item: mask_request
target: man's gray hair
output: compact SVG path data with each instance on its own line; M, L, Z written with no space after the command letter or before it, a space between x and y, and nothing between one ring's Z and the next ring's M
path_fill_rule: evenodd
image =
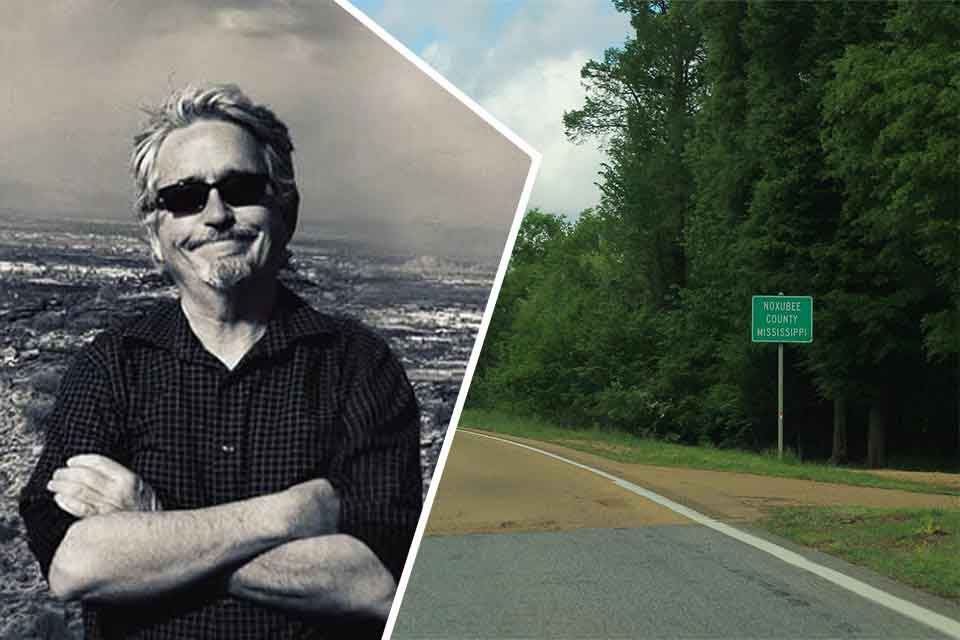
M286 125L266 106L253 103L235 84L213 84L209 85L189 85L170 94L161 105L143 109L149 115L140 133L135 136L131 164L135 187L134 212L141 224L149 224L157 207L157 178L155 167L159 148L170 133L200 120L220 120L238 125L254 136L260 144L273 193L272 202L276 211L284 217L291 232L295 229L299 205L299 195L295 181L292 157L293 145Z

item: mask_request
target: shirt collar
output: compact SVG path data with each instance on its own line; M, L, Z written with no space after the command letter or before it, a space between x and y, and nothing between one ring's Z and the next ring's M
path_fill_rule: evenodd
M299 340L328 333L334 330L333 321L330 317L315 311L304 300L284 286L280 285L275 306L265 333L247 356L270 357L280 353ZM185 360L203 360L211 357L194 334L178 300L164 302L140 319L127 326L123 333L127 337L141 340L166 350Z
M330 317L316 311L304 300L284 286L280 285L274 310L264 335L254 347L251 355L271 357L285 350L290 346L300 340L329 333L334 331L333 321Z

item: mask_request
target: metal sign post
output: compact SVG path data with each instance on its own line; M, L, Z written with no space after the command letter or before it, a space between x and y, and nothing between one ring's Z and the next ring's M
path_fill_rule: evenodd
M778 459L782 461L783 455L783 364L783 360L784 346L782 342L778 344L778 435Z
M754 295L752 301L751 342L776 342L778 346L778 399L777 418L778 440L778 460L783 458L783 371L784 343L809 343L813 341L813 300L811 296L786 296L781 292L776 296Z

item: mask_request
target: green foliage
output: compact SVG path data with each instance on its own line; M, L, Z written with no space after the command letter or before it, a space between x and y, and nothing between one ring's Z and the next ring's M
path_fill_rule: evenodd
M599 207L612 232L610 248L628 275L621 284L628 295L660 308L669 304L672 287L682 286L686 279L683 239L683 226L688 215L691 174L682 159L683 149L689 140L694 115L704 96L702 69L704 53L700 31L688 4L662 1L618 0L614 6L629 14L637 36L627 41L622 49L607 49L603 61L589 61L580 75L587 94L583 108L563 114L567 135L574 143L596 138L607 150L609 159L601 171L602 200Z
M878 301L875 289L868 293L874 300L862 329L876 341L895 343L882 351L884 356L897 348L914 351L917 334L922 332L929 357L944 358L960 353L957 313L960 309L960 164L960 55L955 47L960 29L960 7L955 3L909 3L898 4L887 23L888 38L849 47L834 65L836 76L827 87L823 101L824 127L822 137L832 174L843 182L845 233L833 250L855 251L859 261L835 261L861 279L870 270L884 297ZM899 340L889 340L890 336L904 336Z
M960 4L913 1L806 3L613 0L617 9L629 14L635 35L582 68L585 102L563 116L567 135L575 143L596 142L608 153L600 172L601 202L573 223L534 209L525 217L471 391L470 406L509 406L568 424L597 424L674 442L765 448L775 442L775 348L749 343L750 295L781 292L814 296L815 343L787 350L788 443L807 456L812 445L824 459L830 454L830 430L820 425L838 396L849 399L852 435L862 437L871 402L888 409L889 446L907 453L956 447L960 345L960 83Z

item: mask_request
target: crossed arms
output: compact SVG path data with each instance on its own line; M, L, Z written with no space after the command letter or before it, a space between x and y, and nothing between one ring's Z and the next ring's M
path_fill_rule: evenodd
M135 600L184 587L215 572L230 570L226 588L230 594L287 610L316 614L348 614L385 619L396 588L392 575L369 548L353 536L336 533L340 504L332 485L325 479L308 481L277 493L203 509L163 511L152 488L133 472L106 457L90 454L71 457L67 466L56 471L47 486L59 508L81 519L69 527L50 564L49 577L50 590L59 598L107 602Z
M386 618L420 508L419 423L416 402L398 364L387 354L386 366L379 361L348 378L361 393L348 394L343 413L345 436L325 479L316 479L252 498L205 508L165 509L145 481L119 463L112 452L124 450L124 414L115 394L122 386L106 362L117 358L95 341L93 348L83 352L65 377L48 424L45 447L33 475L21 494L20 511L27 526L29 543L56 596L97 602L127 602L217 582L231 595L292 612ZM366 391L375 386L374 402Z

